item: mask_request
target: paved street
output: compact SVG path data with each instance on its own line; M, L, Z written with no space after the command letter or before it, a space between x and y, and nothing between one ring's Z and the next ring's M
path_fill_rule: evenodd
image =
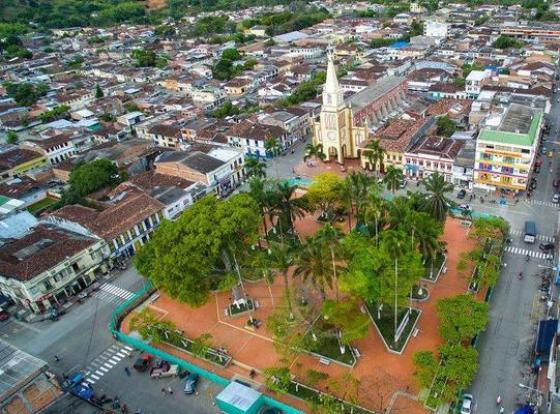
M141 374L132 371L129 378L124 371L124 366L131 366L138 353L129 347L115 341L109 333L107 326L114 309L128 298L143 285L144 281L133 268L129 268L113 280L102 284L100 290L81 304L74 305L68 313L55 322L48 321L32 324L23 323L11 318L5 322L0 322L0 337L17 347L48 362L52 371L59 376L78 371L85 372L87 380L92 384L98 395L106 394L111 399L115 394L132 409L141 408L144 414L167 413L189 413L212 414L218 412L212 406L213 395L220 390L206 381L200 381L199 396L187 396L182 393L182 380L176 377L170 379L152 380L147 373ZM67 413L88 414L100 411L70 396L65 396L51 408L49 412L59 414ZM176 393L172 396L165 397L160 390L163 385L172 387ZM55 362L54 354L60 357L60 362Z

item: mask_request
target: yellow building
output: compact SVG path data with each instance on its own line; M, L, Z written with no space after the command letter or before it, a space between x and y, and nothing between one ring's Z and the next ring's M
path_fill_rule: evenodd
M535 161L539 139L543 123L543 113L523 105L512 104L499 119L490 119L485 127L481 129L477 141L474 169L474 187L492 190L499 189L519 191L525 191L528 186L530 173Z
M3 182L13 177L27 172L36 168L42 167L47 164L47 158L38 152L27 149L23 149L18 147L15 147L0 154L0 182Z
M319 120L314 123L314 134L313 141L314 145L322 145L326 155L326 162L333 159L339 163L343 163L345 158L358 158L358 146L367 138L368 130L366 121L361 125L354 125L353 112L351 106L344 101L343 92L338 82L332 55L329 55L328 62L326 81L323 91L323 102L320 115Z

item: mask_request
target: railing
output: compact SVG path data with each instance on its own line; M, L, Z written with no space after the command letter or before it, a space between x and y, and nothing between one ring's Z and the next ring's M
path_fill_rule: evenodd
M148 282L129 299L115 309L108 326L109 330L115 339L137 349L151 354L178 366L188 371L196 373L202 377L221 386L227 386L231 381L215 373L206 370L200 367L157 348L139 339L131 337L120 331L120 325L125 316L133 309L141 303L149 298L156 290L151 283ZM278 409L287 414L304 414L303 412L276 400L264 394L263 399L266 405Z

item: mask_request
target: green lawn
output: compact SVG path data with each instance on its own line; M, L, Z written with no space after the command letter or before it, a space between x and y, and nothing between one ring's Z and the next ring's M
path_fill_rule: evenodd
M33 204L28 207L28 211L33 214L35 214L41 212L58 201L57 199L47 197L47 198L44 199L38 202Z
M400 353L403 350L407 340L420 314L419 310L412 308L409 321L396 344L394 344L394 314L392 309L388 306L384 306L381 312L381 319L377 319L377 305L368 303L367 306L373 320L388 346L393 350ZM403 320L408 308L404 308L399 311L397 317L399 323Z
M426 267L426 272L424 278L430 280L430 281L434 281L436 280L438 276L438 272L439 272L445 260L445 256L444 254L440 252L436 257L436 258L432 263L428 263Z
M307 337L305 342L308 351L321 355L330 359L338 361L348 365L354 365L355 360L348 346L346 346L345 354L341 354L339 345L339 341L333 328L319 321L318 320L313 328L318 340L316 341L312 339L311 331L307 333Z

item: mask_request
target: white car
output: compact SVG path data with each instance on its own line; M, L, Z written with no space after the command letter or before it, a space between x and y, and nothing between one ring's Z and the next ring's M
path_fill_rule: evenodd
M473 398L472 394L464 394L460 413L463 414L472 414L474 409Z
M557 193L553 195L552 202L556 204L558 204L560 201L560 194L558 193Z
M472 207L468 204L461 204L457 207L462 210L472 211Z

